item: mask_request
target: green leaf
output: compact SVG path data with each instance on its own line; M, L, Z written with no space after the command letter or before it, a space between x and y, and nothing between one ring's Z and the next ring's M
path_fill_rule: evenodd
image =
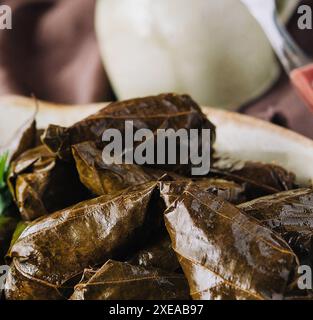
M4 213L5 211L10 205L12 201L12 198L10 193L8 189L7 188L0 190L0 215Z
M6 180L8 168L7 159L8 161L8 151L0 156L0 189L1 189L5 188L6 184Z
M30 222L20 221L17 225L15 230L13 234L11 242L10 247L12 247L26 228L30 225Z
M8 151L0 156L0 216L3 215L12 203L12 197L6 183L6 181L8 173Z

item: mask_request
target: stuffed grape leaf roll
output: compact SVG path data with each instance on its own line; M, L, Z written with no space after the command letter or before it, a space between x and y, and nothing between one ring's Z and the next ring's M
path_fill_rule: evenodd
M158 198L156 190L156 183L149 183L128 190L113 197L104 196L77 204L69 208L40 219L34 222L26 228L10 250L9 256L13 262L5 288L7 299L61 299L65 285L78 275L83 273L84 269L101 264L111 258L126 257L142 240L144 243L146 235L153 236L153 232L161 225L162 217L154 200Z
M95 114L79 122L68 128L63 128L58 126L50 125L45 132L42 139L52 152L56 153L61 159L72 159L71 146L86 141L93 141L99 146L105 145L102 141L102 136L105 130L110 129L118 130L124 138L125 132L125 121L133 121L133 130L148 129L155 135L158 129L171 129L176 132L180 129L199 129L211 129L211 147L215 140L215 127L202 112L200 108L188 95L164 94L161 95L135 99L126 101L112 103ZM171 165L165 161L164 168L181 173L179 171L190 172L190 166ZM199 134L198 146L200 151L202 144L201 135ZM123 148L125 148L125 140L123 137Z
M155 170L132 164L105 164L102 158L100 151L93 142L84 142L71 147L81 182L94 194L98 196L108 194L113 194L131 186L139 185L150 181L154 181L158 180L165 175L164 171Z
M259 300L270 299L282 299L292 272L298 263L297 258L286 242L275 233L261 225L258 221L244 214L234 206L222 199L195 187L184 192L184 193L165 213L166 227L170 235L173 247L190 286L190 292L193 299L255 299Z
M309 188L287 191L264 197L256 199L246 203L239 205L240 210L244 211L248 215L257 219L264 225L281 235L286 241L298 256L302 264L313 265L313 190Z
M39 217L82 201L87 199L90 195L86 188L81 184L75 167L71 164L63 162L56 158L45 146L41 145L33 149L28 150L11 163L8 181L9 188L18 207L21 215L24 220L33 220Z

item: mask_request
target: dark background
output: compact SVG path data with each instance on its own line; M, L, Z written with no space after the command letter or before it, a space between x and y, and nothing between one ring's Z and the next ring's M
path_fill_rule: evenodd
M7 94L19 94L28 96L33 94L40 99L63 103L84 103L113 100L114 96L101 62L94 30L94 12L95 0L0 0L0 4L9 4L13 11L13 30L0 31L0 95ZM281 78L266 95L251 104L241 108L240 112L246 113L289 128L313 138L313 113L309 112L297 96L292 88L286 75L282 74ZM291 20L288 27L295 39L307 53L313 56L313 30L300 31L297 27L298 16L296 13ZM313 6L313 0L305 0L301 3Z

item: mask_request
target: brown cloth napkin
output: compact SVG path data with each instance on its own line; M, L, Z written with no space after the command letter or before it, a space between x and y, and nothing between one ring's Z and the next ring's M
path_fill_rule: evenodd
M102 65L94 31L94 12L95 0L0 0L0 4L9 4L13 11L13 30L0 31L0 94L20 94L28 96L33 94L40 99L63 103L85 103L110 100L114 98L109 82ZM313 113L307 110L290 85L287 75L283 75L276 85L263 97L243 108L240 111L292 129L313 138ZM290 31L296 40L307 52L313 56L313 30L300 31L297 27L298 16L296 12L289 25ZM310 4L313 8L313 0L302 0L303 4Z
M95 0L0 0L0 4L8 4L12 9L12 30L0 30L0 94L19 94L28 96L32 94L41 99L63 103L86 103L113 99L112 92L101 61L94 30L94 22Z

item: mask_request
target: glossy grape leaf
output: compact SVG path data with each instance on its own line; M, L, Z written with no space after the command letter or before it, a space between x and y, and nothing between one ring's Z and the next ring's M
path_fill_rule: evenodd
M158 211L154 197L158 198L156 190L157 183L149 183L128 190L114 197L104 196L86 201L36 221L26 228L9 252L9 256L12 260L12 266L6 285L6 299L60 299L68 282L83 272L85 268L92 267L103 263L110 258L128 256L136 246L148 236L153 236L153 232L160 227L162 216Z
M211 129L211 147L215 140L215 127L201 111L200 107L187 95L165 94L161 95L148 97L113 103L101 110L97 113L79 122L68 128L63 128L58 126L50 125L45 132L42 138L43 142L55 153L62 159L72 159L71 147L76 144L87 141L92 141L100 147L106 144L102 142L102 136L105 130L110 129L114 129L121 133L123 138L122 144L125 149L125 121L133 121L134 131L141 129L150 129L155 136L158 129L173 129L175 133L180 129ZM172 171L187 173L190 171L190 165L180 165L180 162L173 166L166 160L162 167ZM199 137L198 146L200 151L202 146L201 135L199 131ZM178 149L176 154L180 154Z
M164 176L166 172L147 168L133 164L105 164L102 158L101 152L93 142L83 142L85 143L78 144L72 147L73 154L81 182L94 194L100 196L100 195L113 194L131 186L139 185L150 181L154 181L158 180Z
M86 188L80 182L75 166L71 164L63 162L56 158L45 146L41 145L33 149L28 150L11 163L10 171L8 179L9 187L19 209L21 215L24 220L32 221L37 218L48 214L87 199L90 195Z
M297 258L285 241L269 229L265 228L255 219L247 216L234 206L224 200L202 190L194 186L184 193L165 213L166 226L171 238L173 248L188 280L192 299L255 299L259 300L268 299L282 299L288 283L290 275L298 264Z
M264 197L256 199L240 205L239 208L250 216L255 218L267 227L281 235L286 241L298 256L302 264L306 264L313 265L313 190L309 188L310 189L299 189L287 191Z

